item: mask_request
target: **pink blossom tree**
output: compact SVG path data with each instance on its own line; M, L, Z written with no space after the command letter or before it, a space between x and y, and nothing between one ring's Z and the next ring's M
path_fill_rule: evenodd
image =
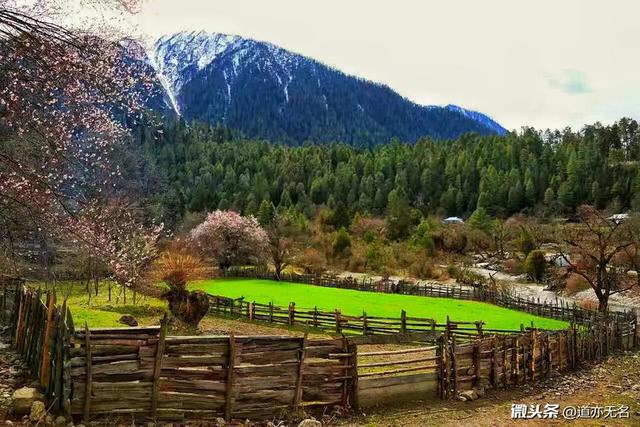
M209 216L190 233L190 239L206 257L212 258L221 270L233 265L254 264L263 262L268 252L268 235L253 216L244 217L233 211L225 211L217 210L207 215Z
M34 2L28 9L11 0L0 0L0 214L4 223L20 223L23 229L46 230L53 236L85 246L110 265L114 278L123 285L135 286L142 282L142 271L155 255L155 244L161 234L161 227L145 225L126 195L118 191L120 170L111 160L110 155L115 146L129 137L124 118L135 118L144 104L140 94L145 91L133 89L151 85L151 80L131 62L136 53L131 44L122 44L103 27L99 35L67 29L47 21L60 3L43 0ZM135 2L121 2L105 0L93 3L127 9L133 7Z

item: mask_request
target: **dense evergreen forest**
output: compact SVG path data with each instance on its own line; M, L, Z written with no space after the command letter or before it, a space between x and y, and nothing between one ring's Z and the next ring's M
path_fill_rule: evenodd
M340 143L294 146L245 139L226 128L172 121L163 125L162 129L153 126L139 127L135 134L146 156L145 172L154 175L161 190L153 196L167 224L178 225L185 213L217 209L233 209L245 214L259 215L274 209L285 209L312 216L323 206L331 213L337 226L347 225L356 213L378 216L387 213L390 203L424 214L467 216L478 207L484 207L489 214L504 217L520 212L542 215L570 216L578 205L586 202L615 211L640 209L640 130L635 120L622 119L611 126L593 125L576 132L569 130L540 132L527 128L501 136L465 135L456 140L438 141L423 139L415 144L405 144L397 140L371 148L358 148Z

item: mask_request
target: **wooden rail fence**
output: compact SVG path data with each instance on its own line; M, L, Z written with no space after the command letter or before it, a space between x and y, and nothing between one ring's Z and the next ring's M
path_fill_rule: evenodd
M344 278L329 274L317 275L290 273L282 273L280 280L311 285L373 292L390 293L421 296L440 297L487 302L507 308L518 310L545 317L557 319L579 324L589 324L595 322L603 315L599 312L582 309L575 304L569 304L560 300L549 302L531 298L525 298L507 293L488 289L484 286L464 287L460 284L454 286L441 284L436 282L418 283L417 284L404 281L395 282L388 280L375 281L370 278L364 278L360 280L350 277ZM246 277L275 280L276 276L273 272L265 268L249 267L232 267L222 271L223 277ZM606 317L627 321L637 316L631 311L625 312L609 311Z
M311 308L299 308L293 301L286 307L277 306L272 303L266 304L246 301L243 297L235 299L216 295L209 295L210 303L210 312L219 315L278 324L288 326L299 326L307 328L313 328L348 335L360 334L365 335L407 333L431 331L440 333L445 331L462 336L481 336L486 333L494 333L517 332L517 330L486 329L483 321L452 321L448 319L446 323L438 323L435 319L408 316L406 311L402 310L398 317L368 316L365 311L361 316L354 316L342 314L340 310L329 311L320 311L317 307Z
M483 329L482 322L451 322L433 327L434 322L416 321L405 316L404 329L377 324L378 318L347 318L348 322L337 321L343 336L332 339L316 339L305 336L168 336L166 316L158 326L129 328L75 328L70 310L57 302L55 292L28 288L19 281L0 283L1 322L11 330L14 345L39 379L52 408L88 421L100 417L124 416L128 419L175 422L223 419L264 419L307 408L325 411L335 406L348 408L414 398L456 398L460 392L474 388L511 388L580 368L587 362L602 360L618 351L637 348L636 319L605 318L587 325L574 324L566 330L546 331L533 328L502 332ZM221 301L219 307L223 306L253 316L273 316L274 321L308 324L315 321L334 327L336 318L324 319L320 312L277 311L274 307L257 307L242 300ZM402 317L391 321L403 324Z

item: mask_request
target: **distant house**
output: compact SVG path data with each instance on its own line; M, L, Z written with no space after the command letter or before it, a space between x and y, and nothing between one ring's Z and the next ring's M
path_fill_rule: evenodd
M442 222L445 224L463 224L464 222L461 218L453 216L451 217L445 218Z
M618 214L615 214L607 218L609 220L615 223L615 224L619 224L629 219L629 214L627 213L622 213Z
M557 267L568 267L569 263L568 259L570 259L568 255L564 255L556 252L552 253L547 252L546 254L545 252L545 258L549 263L554 265Z

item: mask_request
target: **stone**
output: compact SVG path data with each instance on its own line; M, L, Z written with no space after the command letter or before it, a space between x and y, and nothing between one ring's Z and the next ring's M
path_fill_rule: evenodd
M473 401L478 399L478 395L476 391L474 390L466 390L460 393L461 398L462 397L464 397L469 401Z
M132 327L138 326L138 324L137 320L134 316L126 314L119 319L119 323L125 324L126 325Z
M22 387L22 388L15 390L12 396L14 414L19 416L24 415L30 414L31 409L34 401L42 401L43 397L37 389L33 388L26 387Z
M631 387L632 392L633 391L640 391L640 384L636 384Z
M37 423L45 420L47 413L45 405L42 401L34 401L32 404L29 416L29 419L33 422Z
M226 421L223 418L219 417L215 419L216 426L221 427L225 426L226 425Z
M47 415L45 418L45 424L51 426L53 425L54 421L54 419L52 415Z
M63 416L58 416L57 418L56 416L55 423L54 421L56 427L66 426L67 422L67 419Z
M298 425L298 427L322 427L322 423L319 421L312 418L311 418L301 421Z

